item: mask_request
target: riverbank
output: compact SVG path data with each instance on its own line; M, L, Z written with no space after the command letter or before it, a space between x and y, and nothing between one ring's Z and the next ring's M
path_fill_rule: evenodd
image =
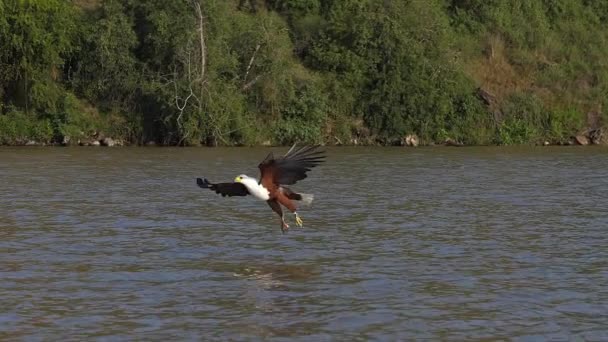
M435 146L456 147L497 146L578 146L588 146L597 145L608 146L608 129L602 128L601 129L589 130L573 136L568 139L561 141L557 141L541 140L533 143L521 144L482 144L476 145L463 143L449 138L442 141L423 141L416 135L408 135L398 140L394 140L389 142L377 140L370 137L364 139L353 138L345 142L335 137L319 144L327 146L392 146L415 147ZM127 141L119 138L105 137L101 137L78 139L72 139L67 136L60 142L41 142L31 139L24 140L11 144L0 144L0 146L27 146L50 147L123 147L127 146L150 147L202 147L237 146L264 147L289 146L292 144L274 144L269 140L257 145L234 144L226 145L194 144L183 145L167 144L158 143L152 140L142 143L136 143Z

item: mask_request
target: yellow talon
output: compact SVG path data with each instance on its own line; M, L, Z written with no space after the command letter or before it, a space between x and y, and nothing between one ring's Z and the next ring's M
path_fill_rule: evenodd
M298 227L302 227L303 226L303 222L299 215L297 214L295 214L295 220Z

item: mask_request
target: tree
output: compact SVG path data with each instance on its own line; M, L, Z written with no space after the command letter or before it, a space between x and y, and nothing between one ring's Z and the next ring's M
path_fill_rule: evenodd
M60 82L63 77L63 65L66 59L76 49L73 43L76 32L76 13L70 4L60 0L38 1L30 1L6 0L0 8L3 13L0 20L0 78L2 90L0 93L11 94L10 98L5 99L7 103L22 108L27 112L51 112L56 110L61 96L61 86Z

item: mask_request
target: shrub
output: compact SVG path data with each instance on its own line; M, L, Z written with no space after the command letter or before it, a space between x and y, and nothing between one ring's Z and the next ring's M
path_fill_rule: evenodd
M5 114L0 114L0 144L5 145L14 145L23 144L31 140L33 140L39 143L51 143L53 136L53 131L50 121L43 119L41 120L37 119L32 115L28 115L21 111L11 109Z

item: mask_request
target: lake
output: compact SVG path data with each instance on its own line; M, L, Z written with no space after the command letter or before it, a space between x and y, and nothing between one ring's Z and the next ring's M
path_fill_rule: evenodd
M328 147L328 160L291 188L316 195L312 207L299 209L305 227L296 228L292 215L287 215L292 230L282 235L278 218L264 202L248 197L225 198L196 186L195 177L207 177L211 182L231 181L240 173L258 177L257 165L270 150L283 154L288 148L0 148L0 340L8 340L306 340L559 340L608 341L608 149L599 147L360 148Z

